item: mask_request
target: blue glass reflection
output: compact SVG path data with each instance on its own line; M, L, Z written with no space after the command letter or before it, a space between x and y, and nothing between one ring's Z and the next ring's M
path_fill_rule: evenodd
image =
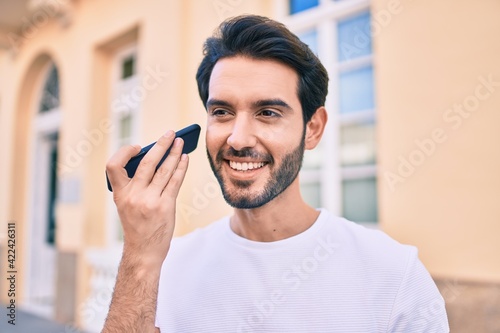
M359 16L343 21L338 24L338 53L339 61L343 61L356 58L362 56L372 54L372 40L370 30L370 13L366 13Z
M340 74L339 84L340 110L341 113L346 113L365 110L374 108L374 98L373 75L373 69L371 66Z
M290 6L290 14L295 14L308 9L314 7L318 6L319 2L319 0L290 0L289 4Z
M298 36L304 43L308 45L313 52L314 54L318 55L318 47L317 36L317 32L316 30L312 30L312 31L306 33L300 34Z

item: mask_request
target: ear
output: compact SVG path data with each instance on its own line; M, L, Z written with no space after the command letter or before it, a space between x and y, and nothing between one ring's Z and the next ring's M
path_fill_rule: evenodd
M319 142L323 134L327 121L328 117L327 112L324 105L316 110L312 117L306 125L305 144L305 149L311 150L315 148Z

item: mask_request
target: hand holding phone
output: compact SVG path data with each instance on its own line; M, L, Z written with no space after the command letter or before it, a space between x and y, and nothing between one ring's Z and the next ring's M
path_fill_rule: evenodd
M201 128L198 124L194 124L187 127L176 132L175 136L183 139L184 143L182 153L186 154L190 153L196 149L200 133ZM139 153L135 156L131 158L125 166L126 171L129 178L133 177L141 161L148 151L154 146L156 142L154 142L147 146L143 147ZM157 170L169 154L171 146L166 152L156 167L156 171ZM108 177L106 173L107 184L109 191L113 191Z

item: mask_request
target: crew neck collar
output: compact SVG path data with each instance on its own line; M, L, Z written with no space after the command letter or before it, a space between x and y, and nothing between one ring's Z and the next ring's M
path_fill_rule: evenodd
M238 235L231 229L229 216L225 218L224 225L226 237L231 241L245 247L253 249L260 249L264 250L277 249L300 243L320 231L326 222L328 213L324 208L321 208L316 210L320 212L320 213L314 223L306 230L296 235L280 240L268 242L263 242L251 240Z

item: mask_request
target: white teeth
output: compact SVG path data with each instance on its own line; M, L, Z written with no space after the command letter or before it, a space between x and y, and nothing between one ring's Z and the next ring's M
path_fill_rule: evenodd
M239 162L229 161L230 167L235 170L242 171L257 169L262 167L266 164L263 162L256 163L252 162L245 162L241 163Z

